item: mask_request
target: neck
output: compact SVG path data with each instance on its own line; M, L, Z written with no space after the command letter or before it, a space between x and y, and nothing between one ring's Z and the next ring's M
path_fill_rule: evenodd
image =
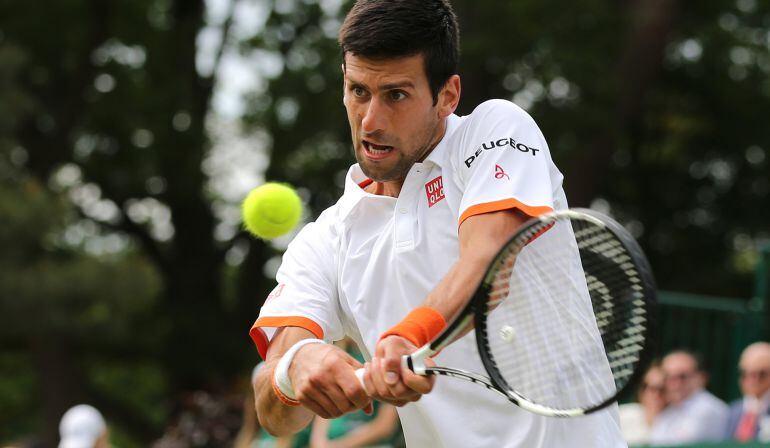
M375 181L367 186L363 189L369 193L377 195L394 197L398 197L399 194L404 181L400 180L398 181L379 182Z
M448 117L443 119L439 120L437 125L434 131L434 137L423 154L419 161L420 162L424 161L441 141L444 137L446 133L447 127Z
M398 197L399 195L405 179L398 180L381 182L375 181L363 189L372 194L394 197ZM423 154L418 160L418 162L423 162L441 141L446 133L448 118L440 119L435 130L434 137Z

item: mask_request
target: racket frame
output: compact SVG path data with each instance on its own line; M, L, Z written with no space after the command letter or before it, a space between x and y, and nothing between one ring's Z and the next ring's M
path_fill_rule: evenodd
M644 373L642 366L646 366L650 360L654 351L654 343L649 333L655 324L654 308L656 303L656 287L650 266L641 248L633 237L618 223L604 214L589 209L576 208L567 210L554 211L529 220L510 238L492 262L479 287L474 294L469 305L474 311L474 324L477 346L483 365L494 387L515 404L522 408L538 414L559 417L571 417L593 413L610 405L633 387ZM633 260L643 287L642 296L645 301L647 323L642 334L644 344L640 353L640 359L635 370L625 385L603 401L586 409L556 409L531 402L519 394L509 385L498 369L490 351L486 329L486 301L496 273L495 267L500 263L501 258L509 256L508 246L520 239L528 243L532 237L540 233L544 225L553 224L564 217L587 220L610 231L621 243ZM533 230L536 226L540 230Z

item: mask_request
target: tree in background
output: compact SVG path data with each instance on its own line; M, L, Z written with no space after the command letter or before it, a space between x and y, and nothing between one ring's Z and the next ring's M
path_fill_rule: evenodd
M245 334L271 284L270 271L280 250L239 233L234 199L213 188L217 139L232 125L214 108L218 92L240 81L224 68L235 57L248 62L258 77L244 91L245 106L232 115L242 120L247 152L265 154L264 178L297 184L310 207L310 219L336 199L352 156L341 96L340 55L334 39L348 2L329 0L221 0L204 5L202 0L138 0L130 2L63 0L44 7L17 0L0 1L0 151L14 179L6 191L8 213L26 208L29 199L16 183L30 185L54 203L66 197L75 206L56 213L72 216L31 239L43 247L48 234L61 235L62 247L83 249L47 271L55 288L27 294L24 311L3 300L3 315L15 320L34 312L35 297L67 289L74 281L58 281L85 271L93 290L71 295L89 303L130 304L135 313L109 313L109 321L134 329L139 315L143 325L129 337L106 337L104 327L85 326L82 334L102 345L36 346L35 354L47 348L51 365L74 370L86 364L105 364L96 354L116 353L112 372L64 375L53 381L55 368L39 369L40 396L16 402L28 418L35 414L49 430L76 394L112 390L112 417L143 442L159 433L170 403L186 391L216 386L248 371L257 358ZM761 121L770 112L769 5L755 0L706 1L685 5L677 0L476 2L453 0L461 22L463 96L461 114L490 97L507 97L528 110L542 127L558 165L566 174L565 187L573 205L609 209L640 238L663 288L744 296L749 294L748 277L757 242L768 237L770 128ZM111 272L105 256L127 257L138 270L151 265L159 281L157 295L152 287L124 295L131 286L103 281L132 271L124 260ZM36 331L0 328L0 341L14 341L10 354L32 366L26 357ZM124 385L120 358L142 361L147 384ZM57 319L80 306L63 304L41 312ZM144 391L156 400L138 407L131 391ZM61 250L56 244L39 255L42 260ZM21 244L22 238L8 237L8 244ZM34 228L22 223L12 231Z

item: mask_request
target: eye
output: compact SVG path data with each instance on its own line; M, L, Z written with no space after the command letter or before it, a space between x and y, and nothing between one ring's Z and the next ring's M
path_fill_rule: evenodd
M351 88L351 90L356 97L363 97L367 94L366 93L365 89L359 86L355 86Z
M407 96L405 92L398 90L393 91L389 92L389 96L392 101L396 101L396 102L404 100Z

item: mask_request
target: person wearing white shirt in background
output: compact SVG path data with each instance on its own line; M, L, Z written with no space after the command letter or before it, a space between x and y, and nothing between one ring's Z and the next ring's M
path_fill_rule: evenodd
M665 387L665 376L659 363L655 362L648 369L640 385L637 395L637 402L624 404L619 406L620 425L624 438L629 445L635 446L647 444L650 438L652 426L655 419L665 407L666 403L664 395Z
M99 411L90 405L80 404L69 409L61 418L59 428L61 439L58 448L110 448L108 429L105 420Z
M766 442L770 440L770 343L764 342L756 342L744 349L739 362L740 375L739 382L743 397L731 403L729 417L727 425L726 438L745 442L757 439Z
M685 351L674 351L663 358L662 367L665 377L665 394L668 405L654 422L650 441L651 445L668 445L722 440L728 415L728 408L726 404L706 390L707 375L702 369L699 361L693 353Z

